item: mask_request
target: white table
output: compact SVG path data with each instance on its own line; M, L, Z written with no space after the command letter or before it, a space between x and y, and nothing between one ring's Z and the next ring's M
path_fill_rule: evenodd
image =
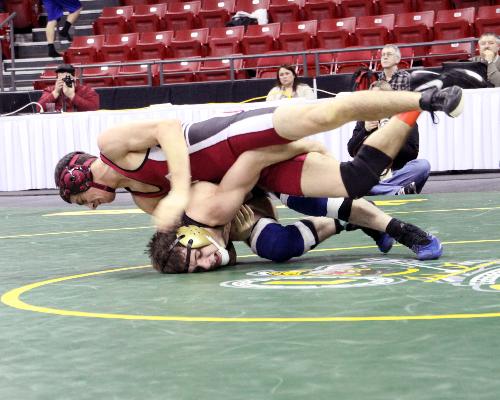
M146 109L55 114L39 114L24 116L0 117L0 191L55 188L53 174L55 165L60 158L71 151L80 150L98 155L96 143L97 135L106 128L121 122L143 119L176 117L184 120L197 121L225 111L275 106L280 102L268 103L238 104L216 104L173 106L166 105L154 106ZM478 89L465 91L466 108L463 114L457 119L446 118L442 113L438 113L439 121L438 125L433 125L427 112L419 118L420 138L420 158L429 159L433 171L480 169L500 169L500 88L494 89ZM347 142L351 136L354 122L333 131L316 135L315 138L323 142L341 161L350 160L347 150Z

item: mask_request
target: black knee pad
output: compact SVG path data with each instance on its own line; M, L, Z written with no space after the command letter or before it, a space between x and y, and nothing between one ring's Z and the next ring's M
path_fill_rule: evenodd
M353 199L351 198L344 198L344 199L338 211L338 218L343 221L348 222L351 214Z
M367 194L371 188L379 182L380 176L387 167L391 164L392 160L388 155L377 149L368 145L362 145L353 160L349 162L342 162L340 165L340 171L343 183L350 198L358 198Z

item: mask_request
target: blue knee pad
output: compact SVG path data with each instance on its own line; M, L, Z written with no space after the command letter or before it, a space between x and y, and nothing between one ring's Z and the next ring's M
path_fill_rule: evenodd
M291 209L305 215L314 216L323 216L333 218L338 218L344 221L348 221L351 213L352 203L352 199L348 198L318 198L294 196L283 194L277 194L282 203Z
M293 257L298 257L316 246L318 242L318 238L316 230L311 221L306 220L302 220L292 225L284 226L276 222L276 220L269 218L262 218L255 224L250 237L250 245L254 253L264 258L277 262L284 262Z

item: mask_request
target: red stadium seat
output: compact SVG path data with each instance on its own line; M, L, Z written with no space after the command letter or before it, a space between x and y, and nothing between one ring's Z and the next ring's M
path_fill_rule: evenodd
M413 0L379 0L379 12L382 14L397 14L413 12L414 11L413 4Z
M281 49L288 51L300 51L306 49L315 48L315 39L317 31L317 20L312 20L310 21L306 21L286 22L282 24L282 28L278 40Z
M367 16L362 16L357 19L357 27L355 31L358 46L370 46L386 44L390 42L392 38L392 32L394 25L395 18L394 14L387 14L389 15Z
M320 20L316 38L318 47L325 49L335 49L347 47L353 44L356 21L356 17L348 17L348 18Z
M341 16L344 17L357 17L361 16L374 15L375 11L374 4L372 0L343 0L340 2Z
M127 34L111 34L106 36L104 45L101 48L101 55L103 61L123 61L130 60L134 59L135 53L134 55L135 48L139 35L138 33L129 33Z
M451 0L452 4L453 4L454 8L459 9L464 8L473 7L477 8L483 6L487 6L491 4L492 3L488 0Z
M159 69L159 65L155 64L150 65L151 77L151 82L149 82L148 73L148 65L144 64L145 65L138 65L120 66L115 76L115 86L148 86L158 82L157 76Z
M433 36L432 32L434 17L434 11L424 11L422 12L408 13L396 15L395 25L393 31L395 42L401 43L405 43L428 42L433 40ZM414 47L415 55L425 55L429 47L421 47Z
M333 0L308 0L304 6L304 20L313 20L315 19L319 21L326 19L337 18L337 3Z
M244 26L235 26L233 27L219 27L211 28L209 32L209 41L208 39L209 52L211 56L222 56L240 53L240 43L244 35Z
M450 9L452 8L450 3L449 0L416 0L416 11L445 10Z
M144 32L140 34L139 39L136 45L136 54L138 59L143 60L162 59L170 57L169 46L173 37L173 31L163 31L161 32Z
M450 43L452 44L436 45L432 45L428 53L430 57L424 59L424 66L437 66L441 65L443 61L455 61L466 60L471 57L471 43ZM472 41L475 38L471 38Z
M328 53L323 53L319 54L307 54L306 57L307 77L315 77L321 75L329 75L332 73L334 64L334 54ZM297 56L297 75L304 75L304 56ZM316 69L316 58L318 61L318 72ZM315 49L318 50L325 50L323 49Z
M201 5L201 1L191 1L187 2L178 2L168 3L167 12L164 16L165 26L166 29L175 31L179 30L194 29L197 25L196 19L198 15Z
M118 70L118 66L102 66L100 67L89 67L83 68L82 75L83 79L83 83L89 86L94 87L107 87L114 86L114 77Z
M64 59L66 63L77 64L83 64L94 63L100 61L100 50L104 43L104 35L97 35L93 36L74 36L71 47L66 50L64 54Z
M142 5L150 3L155 3L150 1L132 0L120 0L120 4L123 6L131 6Z
M1 45L0 51L2 51L3 57L4 58L10 58L11 56L10 46L9 31L9 25L7 22L0 31L0 37L2 37L2 39L0 39ZM9 16L9 14L7 13L0 13L0 23L4 22Z
M277 46L276 42L279 36L281 27L280 23L273 23L265 25L249 25L245 35L241 42L241 46L243 53L247 55L265 53L274 50ZM254 68L257 64L257 59L246 59L244 64L249 68Z
M473 28L475 13L475 9L471 6L470 8L453 10L441 10L437 12L436 18L434 24L434 36L435 40L440 40L453 39L474 36Z
M31 0L8 0L4 2L5 10L8 14L16 13L13 22L14 28L20 28L20 29L32 27L38 27L38 20L39 12L38 3Z
M173 57L178 58L200 56L204 56L207 52L206 47L208 40L209 28L199 28L201 29L183 30L176 31L170 45Z
M216 27L224 27L231 17L235 10L235 0L203 0L201 9L198 14L198 17L200 22L200 26L209 28Z
M128 21L133 13L133 6L124 6L122 7L104 7L101 16L93 22L93 27L95 35L102 34L107 34L128 33L129 31Z
M371 51L367 50L356 50L358 51L344 52L338 53L336 57L335 64L335 73L341 73L353 72L362 67L371 68L372 62L372 55ZM355 47L350 48L355 50Z
M35 90L43 90L47 87L54 85L55 79L56 81L57 75L54 69L46 69L41 74L39 79L35 81L34 82L33 86ZM56 67L56 65L49 65L46 67ZM0 21L1 23L1 18Z
M196 74L197 80L202 81L212 81L229 80L231 79L230 66L230 59L225 59L223 60L209 60L202 62L199 72ZM246 79L247 77L246 73L243 69L243 59L233 59L234 79Z
M260 58L257 61L256 78L275 78L277 74L278 67L282 65L294 65L296 58L290 55L285 55L281 56L276 56L272 57ZM275 53L280 53L279 51L275 51L266 53L266 54L271 55Z
M199 71L200 65L200 60L194 61L186 62L188 61L176 62L167 64L163 64L160 68L160 75L163 70L163 83L186 83L195 81L195 74Z
M129 18L130 27L132 32L145 32L160 31L162 28L163 18L167 10L167 3L150 5L144 4L134 6L134 14Z
M278 23L297 21L301 20L301 12L304 5L305 0L271 0L268 11L269 16L271 22L280 22Z
M487 32L491 32L500 35L500 4L495 6L491 6L479 7L475 22L476 32L477 36Z
M266 9L266 11L269 7L269 0L236 0L235 11L244 11L250 13L258 9Z
M401 60L398 65L398 69L407 69L412 68L413 64L414 54L413 48L409 47L398 47L400 51L401 55ZM381 50L377 50L375 57L376 62L375 63L375 70L380 70L382 69L380 61L381 59Z

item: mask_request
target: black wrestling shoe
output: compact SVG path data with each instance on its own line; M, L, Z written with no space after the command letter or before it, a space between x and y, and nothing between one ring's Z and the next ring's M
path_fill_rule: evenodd
M429 88L433 87L441 89L453 86L458 86L464 89L481 88L485 88L489 86L487 81L478 73L469 69L457 68L453 68L440 73L424 70L419 70L413 71L410 75L410 89L413 91L417 91L421 92Z
M439 90L435 87L429 88L423 91L419 104L421 109L433 113L437 111L443 111L449 116L454 118L458 116L463 112L464 105L462 89L456 85L451 87Z

